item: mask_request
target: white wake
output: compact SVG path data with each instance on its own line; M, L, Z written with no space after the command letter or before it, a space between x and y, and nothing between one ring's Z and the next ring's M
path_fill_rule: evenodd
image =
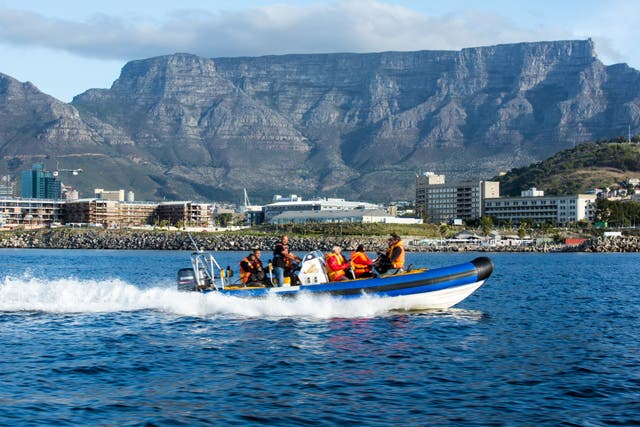
M31 311L53 313L93 313L126 312L142 310L151 310L179 315L204 317L216 315L227 315L254 318L271 318L298 317L318 319L370 317L379 316L389 312L390 302L380 298L363 298L352 300L344 300L328 297L301 295L293 300L272 295L263 299L249 299L233 297L213 293L205 294L182 292L166 285L151 286L144 288L116 279L112 280L91 280L70 278L50 280L30 277L3 277L0 283L0 312L16 312Z

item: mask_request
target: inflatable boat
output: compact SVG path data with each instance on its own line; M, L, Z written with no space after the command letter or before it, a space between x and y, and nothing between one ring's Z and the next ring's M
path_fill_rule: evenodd
M307 254L302 260L294 283L279 287L268 284L249 283L245 285L231 282L232 272L227 268L221 268L211 253L199 251L191 254L191 267L180 269L178 273L178 289L182 291L191 291L207 293L218 293L241 298L262 298L271 295L277 295L284 298L294 298L302 294L317 295L326 295L337 298L389 298L392 302L390 309L445 309L456 305L477 290L493 272L493 263L488 257L479 257L465 263L432 269L411 269L373 277L330 282L326 273L323 253L317 251Z

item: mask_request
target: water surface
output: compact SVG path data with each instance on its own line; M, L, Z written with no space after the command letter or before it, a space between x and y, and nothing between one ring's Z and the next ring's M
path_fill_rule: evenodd
M480 290L454 308L442 311L390 312L383 300L339 301L326 298L309 298L298 301L273 299L250 301L221 296L180 293L174 289L175 272L189 262L187 252L58 250L0 250L0 424L7 425L358 425L362 426L487 425L640 425L640 320L638 315L640 254L492 254L496 272ZM475 253L458 254L408 254L408 262L433 267L470 260ZM236 268L244 253L218 253L221 263Z

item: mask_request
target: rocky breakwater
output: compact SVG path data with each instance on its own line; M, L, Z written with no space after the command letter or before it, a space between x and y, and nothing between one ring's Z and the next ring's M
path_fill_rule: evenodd
M8 232L0 235L0 248L78 249L186 250L193 251L194 247L187 233L168 231L81 230L69 229L57 229L55 230L40 230ZM254 248L260 249L266 252L271 251L279 238L271 236L196 233L193 238L199 249L215 251L249 251ZM385 238L367 238L312 237L304 238L290 237L290 247L293 252L303 253L315 250L327 252L336 244L348 251L355 249L358 244L363 244L370 251L383 250L386 246Z
M586 241L580 245L575 247L573 250L581 252L640 252L640 237L636 236L618 236L614 237L595 237Z

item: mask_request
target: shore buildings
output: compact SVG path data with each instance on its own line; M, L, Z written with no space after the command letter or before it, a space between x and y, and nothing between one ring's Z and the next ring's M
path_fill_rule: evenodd
M561 196L544 196L544 192L535 188L521 192L521 197L511 197L486 200L484 204L484 214L500 221L508 221L514 224L519 224L525 220L540 223L546 222L559 225L565 225L584 220L593 222L595 214L595 204L597 196L590 194L581 194Z
M416 212L428 223L448 223L452 224L459 220L474 220L483 216L483 200L499 197L499 183L492 181L470 181L454 184L445 184L445 175L438 175L430 171L416 176Z
M21 177L21 193L23 198L46 199L60 199L61 195L61 184L54 175L53 172L45 170L43 164L34 164L31 170L22 172Z
M487 181L468 182L456 184L445 184L445 176L429 172L416 177L416 210L431 223L453 223L460 220L478 219L485 215L496 220L518 224L525 220L540 223L548 222L552 224L563 225L584 220L593 221L595 213L595 203L597 196L593 194L583 194L560 196L545 196L543 191L533 188L522 192L520 197L500 197L499 182Z

